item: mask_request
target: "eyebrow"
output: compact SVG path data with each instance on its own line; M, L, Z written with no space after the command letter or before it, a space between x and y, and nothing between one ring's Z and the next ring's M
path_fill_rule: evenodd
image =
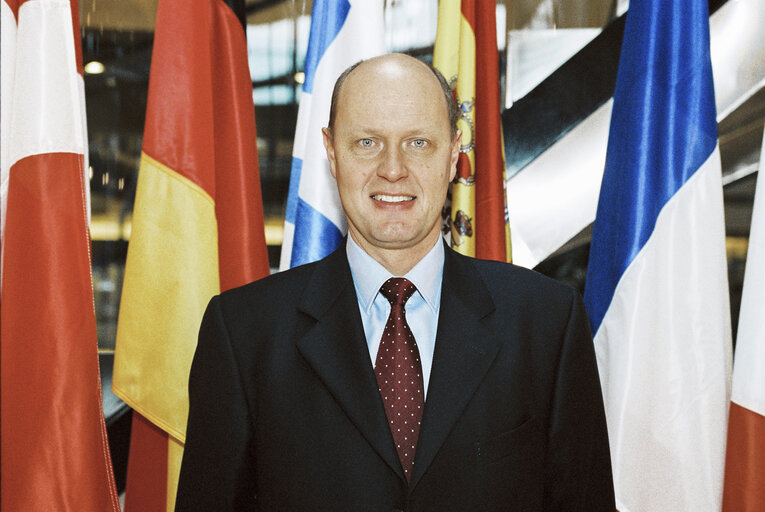
M432 138L436 136L438 130L429 125L422 127L416 127L408 130L402 134L396 134L402 138L419 137L428 138ZM351 130L349 129L351 136L379 136L383 130L370 126L362 126Z

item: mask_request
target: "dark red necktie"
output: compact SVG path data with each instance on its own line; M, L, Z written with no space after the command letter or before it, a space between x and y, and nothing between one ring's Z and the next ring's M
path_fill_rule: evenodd
M417 345L406 320L404 305L417 288L406 278L390 278L382 285L380 292L391 302L391 311L384 329L376 359L375 370L379 390L381 394L389 424L405 476L409 481L417 443L424 404L424 390L421 364Z

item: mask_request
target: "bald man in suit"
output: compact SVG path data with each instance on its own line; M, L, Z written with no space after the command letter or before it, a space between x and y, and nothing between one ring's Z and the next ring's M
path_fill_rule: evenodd
M440 213L458 160L460 135L448 86L437 72L412 57L392 54L362 62L342 74L335 88L329 125L322 134L348 223L349 236L337 251L323 259L221 294L210 302L202 324L189 384L190 410L176 511L345 511L615 511L606 425L591 335L581 299L573 289L520 267L463 257L445 246L440 235ZM390 353L402 351L404 364L408 376L386 366ZM387 298L390 282L408 289L404 305ZM402 438L399 413L404 412L415 435ZM403 378L412 385L388 388L388 380ZM401 397L415 409L398 409Z

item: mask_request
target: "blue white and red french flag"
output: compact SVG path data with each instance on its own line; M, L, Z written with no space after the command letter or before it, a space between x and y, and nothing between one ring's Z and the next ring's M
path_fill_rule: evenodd
M336 249L347 230L347 226L334 179L331 175L322 140L321 128L327 126L332 92L337 77L353 63L385 53L382 0L317 0L313 5L310 33L305 65L305 79L300 100L293 153L293 159L285 220L280 263L281 270L320 259Z
M726 429L731 370L731 338L721 173L713 82L709 48L709 18L707 0L646 0L630 3L617 79L606 162L592 238L585 299L593 330L607 416L618 510L624 512L671 510L675 512L719 510L721 503Z

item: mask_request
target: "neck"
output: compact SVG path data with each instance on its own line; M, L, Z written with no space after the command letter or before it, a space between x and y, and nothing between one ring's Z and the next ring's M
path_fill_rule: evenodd
M432 249L440 236L440 232L435 232L434 236L430 236L411 247L391 248L382 248L366 243L361 237L357 237L349 231L349 235L357 245L379 263L394 276L400 277L405 275Z

